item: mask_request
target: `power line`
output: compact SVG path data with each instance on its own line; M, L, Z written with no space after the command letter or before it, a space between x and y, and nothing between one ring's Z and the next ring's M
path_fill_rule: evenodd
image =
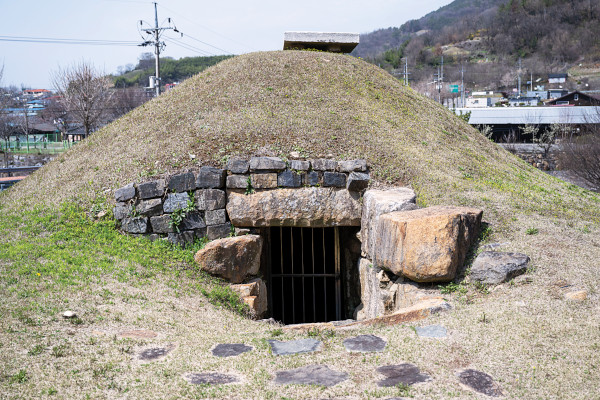
M86 39L59 38L39 37L8 36L0 36L0 41L21 42L39 43L60 44L87 45L100 45L123 46L136 46L137 42L132 41L110 40Z
M259 51L252 47L240 42L214 31L209 28L199 24L195 21L188 18L184 15L180 14L175 11L168 8L160 4L160 6L166 10L171 12L177 15L191 23L208 31L214 34L223 38L253 51ZM235 54L232 52L226 51L230 54ZM218 49L222 51L226 50Z
M170 43L174 44L188 50L195 52L204 56L214 56L216 55L206 51L176 40L175 38L165 37L165 40Z

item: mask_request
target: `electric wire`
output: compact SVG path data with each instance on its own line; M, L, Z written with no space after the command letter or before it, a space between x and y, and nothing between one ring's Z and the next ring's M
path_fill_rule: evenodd
M48 44L63 44L86 45L99 45L122 46L136 46L139 44L133 41L111 40L87 39L56 38L42 37L9 36L0 36L0 41L19 42L39 43Z
M176 40L174 38L168 37L163 38L169 43L174 44L183 48L205 56L215 56L215 54L206 51L187 44Z

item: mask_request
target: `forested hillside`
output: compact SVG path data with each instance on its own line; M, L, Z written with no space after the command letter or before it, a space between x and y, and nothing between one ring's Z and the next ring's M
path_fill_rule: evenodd
M208 57L187 57L176 60L172 58L160 58L160 73L163 84L178 82L190 77L221 61L231 57L232 56L212 56ZM149 81L148 77L155 74L155 62L153 53L145 53L140 56L137 66L121 67L121 74L114 77L115 87L121 88L135 86L148 86Z
M389 70L399 69L403 63L402 58L407 57L412 81L431 81L444 54L446 81L459 79L460 63L465 67L469 84L476 88L507 88L514 84L518 59L522 59L522 73L540 76L553 72L569 72L574 79L572 84L584 88L598 85L600 74L600 22L600 3L596 0L458 0L418 20L409 21L400 27L383 29L361 36L361 43L353 54L364 58Z

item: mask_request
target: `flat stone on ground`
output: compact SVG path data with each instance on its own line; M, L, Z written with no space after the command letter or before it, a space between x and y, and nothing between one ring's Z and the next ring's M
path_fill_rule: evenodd
M143 339L147 339L154 338L158 336L158 334L152 331L148 330L127 330L129 331L125 331L119 332L118 337L120 338Z
M379 352L383 351L386 345L386 341L378 336L372 335L361 335L354 337L343 340L343 344L347 351L352 352Z
M212 351L212 355L219 357L226 357L237 356L244 353L252 350L253 348L249 346L242 344L235 343L231 344L218 344Z
M482 394L493 397L498 397L503 395L502 391L498 384L495 382L491 376L483 372L472 369L467 369L457 373L460 383L464 385L468 388Z
M519 253L514 253L490 251L485 251L478 255L473 263L470 276L471 280L477 281L486 284L497 284L509 281L517 276L525 273L527 269L530 259L527 255Z
M377 368L377 371L387 377L383 380L382 380L377 383L379 387L391 387L396 386L399 384L410 385L431 380L430 375L422 374L417 366L409 363L405 363L397 365L388 365Z
M447 338L447 330L443 326L437 325L429 325L431 326L416 327L416 332L419 337L432 338Z
M212 385L227 384L239 382L239 380L236 376L215 372L210 372L206 373L193 373L188 375L187 379L191 384L200 385Z
M154 361L163 358L170 353L173 348L172 345L168 347L161 347L149 348L141 351L138 355L138 359L145 361Z
M294 340L285 342L274 340L269 340L269 344L271 345L272 353L275 355L288 355L304 353L314 352L319 350L322 344L320 341L313 339L302 339L298 340Z
M274 382L281 385L290 384L295 384L318 385L328 387L333 386L347 379L349 374L343 372L339 372L331 369L325 365L310 365L307 366L291 370L276 372L276 376Z

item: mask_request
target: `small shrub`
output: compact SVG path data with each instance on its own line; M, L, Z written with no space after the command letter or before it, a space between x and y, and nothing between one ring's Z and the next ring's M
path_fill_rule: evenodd
M66 354L67 346L63 344L63 345L54 346L52 349L52 352L51 352L53 356L58 358L60 357L64 357Z
M526 233L528 235L534 235L539 233L539 232L538 228L529 227L531 228L527 228Z
M13 375L9 378L9 382L12 383L24 383L28 381L29 377L26 370L25 369L21 369L17 374Z
M233 291L230 287L218 285L209 290L201 289L202 294L207 297L211 304L223 307L244 316L249 315L249 308L247 304L242 301L237 293Z
M43 352L45 347L43 345L39 344L38 344L28 351L28 354L32 356L38 355L42 353Z

